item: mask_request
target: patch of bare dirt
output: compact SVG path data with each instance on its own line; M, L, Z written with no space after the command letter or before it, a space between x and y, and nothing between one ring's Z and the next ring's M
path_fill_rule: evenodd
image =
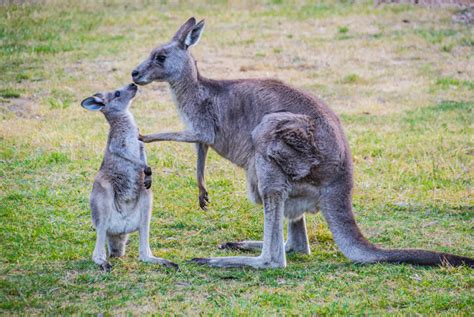
M41 116L38 112L39 107L38 104L29 99L25 98L11 98L13 99L0 100L0 111L3 113L13 113L16 117L30 119L35 119L40 120Z

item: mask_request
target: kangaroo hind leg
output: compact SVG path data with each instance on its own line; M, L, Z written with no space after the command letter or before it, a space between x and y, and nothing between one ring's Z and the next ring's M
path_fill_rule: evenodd
M178 265L172 262L165 259L159 257L155 257L152 253L149 242L150 223L151 219L152 199L152 195L148 192L144 192L140 198L139 205L139 211L141 214L141 218L139 226L139 259L144 262L149 263L153 263L163 265L169 267L175 268L176 270L180 269Z
M297 252L305 254L311 254L307 233L305 220L304 215L302 217L296 220L290 219L288 221L288 238L285 244L285 250L287 253L292 252ZM244 241L232 242L223 243L218 246L219 249L227 249L243 251L250 251L261 250L263 246L263 241L245 240Z
M285 244L285 248L286 252L299 252L305 254L310 254L310 248L307 234L305 216L303 215L302 217L296 220L292 219L288 219L288 238Z
M277 166L265 156L257 152L256 157L257 174L260 194L262 198L264 207L264 234L260 257L243 256L200 258L194 258L192 261L199 264L203 264L215 267L239 267L248 266L256 268L267 268L286 267L286 260L283 235L283 220L284 204L287 196L286 179ZM259 243L252 244L257 247ZM249 247L252 243L248 243Z
M92 221L96 229L96 242L92 257L93 261L103 270L107 272L111 270L111 264L107 261L106 246L107 234L108 220L112 210L113 194L109 185L107 182L96 182L94 185L90 203L92 214Z
M227 242L219 245L218 248L221 249L230 249L244 251L248 251L261 250L263 246L263 241L245 240L244 241L232 242Z

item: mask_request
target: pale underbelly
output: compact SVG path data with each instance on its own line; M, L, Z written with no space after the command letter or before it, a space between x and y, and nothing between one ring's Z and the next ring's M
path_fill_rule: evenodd
M290 197L285 201L284 216L289 219L296 219L300 218L305 212L314 213L318 212L319 208L318 200L313 197L304 197L292 198Z
M109 220L107 224L107 234L122 234L134 232L139 229L142 218L143 212L139 209L140 203L133 203L117 202L117 204L113 210L110 216Z

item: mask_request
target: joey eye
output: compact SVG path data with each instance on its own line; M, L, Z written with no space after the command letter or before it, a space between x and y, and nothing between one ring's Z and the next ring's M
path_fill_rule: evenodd
M120 91L116 91L115 94L116 99L117 98L120 97Z
M160 62L161 63L165 61L166 60L166 56L164 55L157 55L156 57L156 61Z

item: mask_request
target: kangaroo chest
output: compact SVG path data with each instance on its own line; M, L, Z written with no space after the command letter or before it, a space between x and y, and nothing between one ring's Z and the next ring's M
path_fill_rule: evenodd
M123 156L132 158L138 161L141 160L140 155L140 147L139 142L136 138L130 137L111 140L114 142L114 146L117 150L123 152L120 154L109 153L106 157L103 167L113 187L116 197L123 202L136 200L142 190L144 178L143 170L137 165L122 157Z
M239 128L239 124L240 120L228 120L225 118L220 118L218 109L216 109L216 105L208 98L203 101L199 102L199 106L188 104L183 104L178 106L178 111L181 119L187 130L198 135L204 140L208 140L212 148L220 155L240 167L245 167L253 153L253 145L251 141L251 131L244 127Z

